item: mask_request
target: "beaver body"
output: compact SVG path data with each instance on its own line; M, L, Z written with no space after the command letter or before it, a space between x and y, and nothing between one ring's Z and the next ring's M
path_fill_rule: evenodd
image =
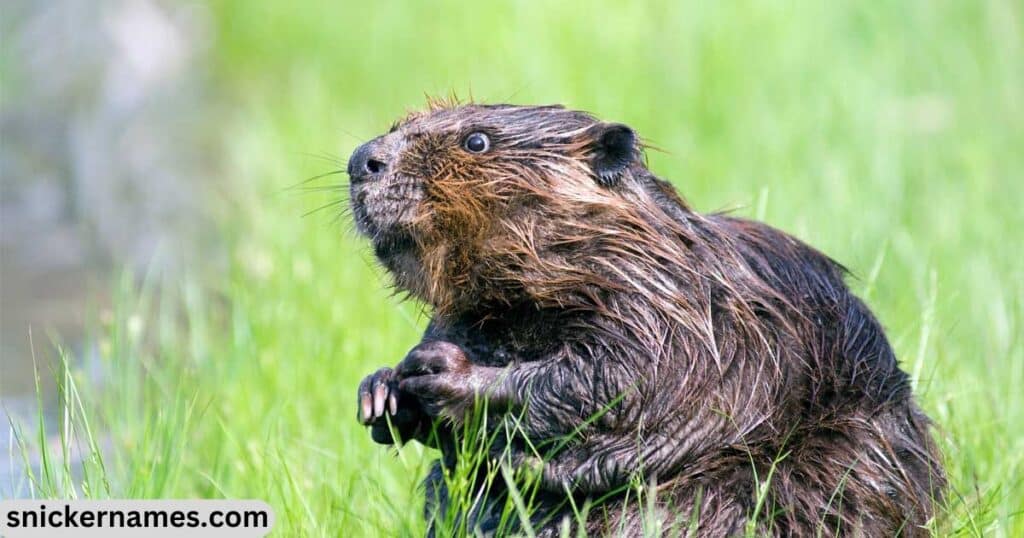
M539 535L551 535L586 502L594 503L583 524L594 535L694 529L701 536L732 536L748 530L774 535L913 535L921 533L945 480L928 427L878 321L844 284L844 269L814 248L765 225L728 216L697 214L663 181L647 170L633 130L558 107L440 105L399 122L391 132L359 148L349 161L352 203L359 229L371 238L377 255L401 289L432 306L434 315L422 342L397 365L368 376L359 389L360 416L378 442L393 442L386 424L389 419L401 435L438 446L443 456L426 482L428 518L452 518L442 467L457 465L461 423L469 412L485 410L490 428L500 433L494 448L516 468L533 468L537 487L531 525ZM480 500L455 518L484 534L516 531L502 517L507 488L481 484ZM635 502L636 483L657 494L653 501Z

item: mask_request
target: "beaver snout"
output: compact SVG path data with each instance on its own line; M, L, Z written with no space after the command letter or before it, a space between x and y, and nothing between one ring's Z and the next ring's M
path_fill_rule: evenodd
M400 164L405 141L401 134L391 133L376 138L356 148L349 159L347 170L350 178L349 191L351 206L359 232L370 237L377 247L386 246L389 251L397 244L395 237L409 234L424 196L422 184L418 176L400 173Z
M392 158L387 149L378 139L366 143L356 148L349 160L347 171L352 182L370 181L378 179L388 172Z

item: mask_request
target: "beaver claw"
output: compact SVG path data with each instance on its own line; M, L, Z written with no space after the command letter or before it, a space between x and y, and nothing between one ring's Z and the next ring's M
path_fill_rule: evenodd
M373 374L365 378L359 386L357 406L359 411L358 420L365 425L369 425L379 418L383 417L386 409L392 416L398 413L398 382L395 378L395 371L390 368L382 368Z
M413 439L426 442L425 435L430 431L430 421L416 400L408 394L402 394L395 371L390 368L382 368L365 378L360 384L357 396L357 418L361 423L370 427L371 437L376 443L388 445Z

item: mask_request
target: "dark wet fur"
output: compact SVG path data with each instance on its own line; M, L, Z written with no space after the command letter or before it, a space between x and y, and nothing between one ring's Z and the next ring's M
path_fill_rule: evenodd
M804 243L766 225L724 215L701 215L691 210L668 183L648 172L632 130L560 108L437 104L428 112L411 116L380 140L396 176L372 188L394 185L413 196L394 197L353 182L352 204L359 224L399 287L430 305L436 312L422 343L386 382L400 392L404 419L397 424L402 435L427 441L425 424L440 416L442 459L452 466L461 419L486 396L492 424L521 432L498 443L518 465L536 464L521 437L555 452L544 462L535 517L538 535L556 535L561 518L571 514L564 503L567 487L580 502L627 488L632 481L657 484L656 516L684 531L695 520L700 537L742 534L756 507L758 482L772 477L753 528L758 535L920 535L946 482L926 417L914 403L907 374L901 371L878 321L844 283L844 268ZM640 534L645 508L618 493L591 511L585 526L594 534ZM469 527L494 532L505 491L496 486L467 518ZM447 509L440 462L427 479L427 516ZM459 148L462 138L472 131L488 132L494 146L486 155L472 155ZM375 421L374 439L392 442ZM571 443L555 443L576 432Z

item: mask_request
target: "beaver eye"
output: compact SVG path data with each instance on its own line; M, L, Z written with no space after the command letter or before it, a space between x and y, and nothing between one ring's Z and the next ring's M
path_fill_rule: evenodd
M489 149L490 143L488 137L483 133L478 132L468 135L463 144L466 150L475 153L482 153Z

